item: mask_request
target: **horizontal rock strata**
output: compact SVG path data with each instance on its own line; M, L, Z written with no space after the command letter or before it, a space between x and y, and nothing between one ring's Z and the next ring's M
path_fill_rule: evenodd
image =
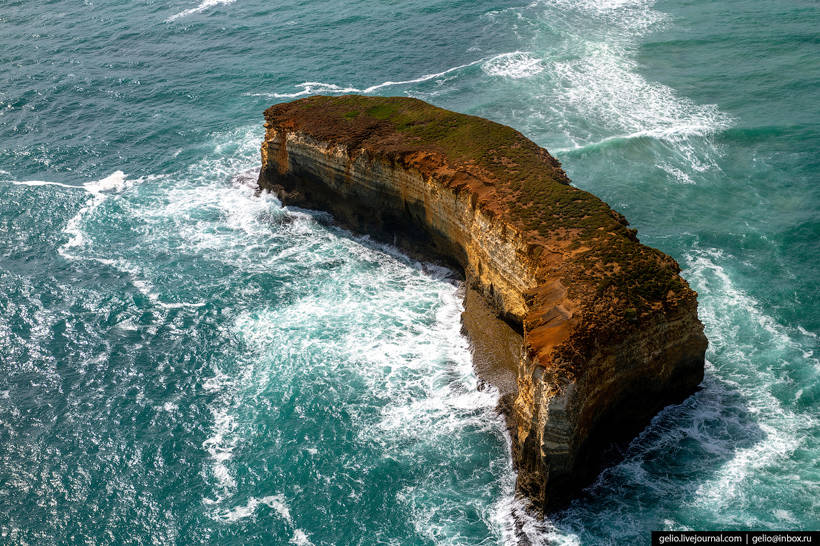
M330 211L341 225L385 239L424 256L444 261L462 270L468 285L467 312L471 313L470 294L476 294L502 323L490 327L481 309L465 318L465 326L477 346L487 346L486 366L492 367L508 411L519 490L545 509L555 508L594 477L612 444L633 438L663 406L680 401L694 391L702 379L706 341L697 314L696 294L679 275L679 264L661 252L641 244L623 216L595 196L571 186L557 160L515 130L481 118L455 113L410 98L354 97L311 97L267 109L259 187L275 192L285 204Z

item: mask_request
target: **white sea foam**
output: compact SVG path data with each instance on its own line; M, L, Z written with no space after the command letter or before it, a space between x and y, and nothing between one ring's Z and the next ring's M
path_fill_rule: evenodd
M81 247L86 241L81 225L85 218L93 213L106 199L106 192L112 190L121 190L126 187L126 175L119 170L102 179L85 183L82 187L86 191L92 194L91 198L67 223L63 230L69 236L69 240L58 249L59 254L68 259L75 259L76 257L67 250L74 248Z
M779 324L769 315L762 311L761 305L742 290L737 288L724 268L719 262L728 259L720 249L699 249L687 254L687 263L694 278L710 288L709 299L715 298L715 302L719 307L707 307L705 318L712 321L715 326L720 324L720 311L735 313L739 311L753 323L761 328L776 342L778 347L793 349L799 349L802 345L785 326ZM799 334L809 333L798 325L795 329ZM725 336L721 335L721 340L727 341Z
M212 417L211 434L201 445L209 454L210 463L204 471L205 476L214 480L214 498L204 498L203 503L210 505L219 505L227 498L237 493L237 481L231 468L234 452L242 439L238 418L236 414L236 391L245 379L241 369L237 375L230 375L215 365L213 369L214 375L203 382L202 386L206 391L215 396L215 401L208 406ZM224 512L215 513L215 517L232 521L251 514L259 503L258 499L252 498L248 505Z
M671 175L679 182L683 184L693 184L695 183L691 176L683 170L667 163L664 162L656 165Z
M110 175L100 180L89 182L84 184L84 188L92 194L97 194L108 191L121 191L127 186L127 180L125 174L119 170L114 172Z
M273 495L260 498L251 497L245 505L239 506L221 513L219 517L224 521L233 522L252 516L260 505L268 506L277 512L288 524L292 524L293 522L290 512L283 495Z
M367 344L357 346L353 351L354 357L376 365L387 362L401 362L402 367L416 367L429 368L431 363L444 359L451 364L447 367L436 367L421 375L416 386L425 396L395 396L397 402L386 407L379 426L383 433L407 436L431 438L454 433L466 426L469 420L492 428L494 423L484 421L487 416L474 413L478 408L491 409L497 403L498 394L492 387L478 391L468 341L461 332L460 316L463 309L458 293L446 284L439 292L438 297L440 302L434 323L428 328L420 330L418 326L407 325L417 332L412 337L406 336L386 337ZM404 375L398 369L395 375Z
M234 450L239 442L238 437L233 433L237 425L236 420L227 407L219 407L212 408L213 424L213 435L203 442L203 446L209 454L213 462L211 470L223 495L230 494L236 487L236 481L228 467L227 463L232 459Z
M234 3L236 0L203 0L199 5L193 8L187 9L180 12L167 18L165 22L171 22L177 19L205 11L217 5L225 5Z
M237 276L242 277L255 267L265 267L263 257L261 266L253 257L262 237L271 235L269 224L275 199L266 195L254 197L253 173L245 170L256 163L257 136L251 131L240 130L215 143L218 153L193 165L187 173L130 180L121 171L79 187L89 194L86 200L64 229L68 240L59 250L64 257L73 260L91 260L126 273L134 287L160 309L192 308L204 306L206 301L162 302L159 286L166 271L157 271L151 260L143 261L135 257L135 248L141 252L162 253L180 258L202 256L230 263ZM211 418L210 428L202 446L208 457L201 473L212 486L211 494L202 502L215 506L214 517L240 518L245 512L243 508L226 513L222 507L224 502L238 494L233 455L245 439L242 419L237 407L244 401L240 392L250 384L253 367L229 363L225 369L215 363L213 376L202 384L213 400L208 407ZM113 214L129 215L138 221L123 224L136 229L126 233L130 244L121 245L116 233L119 223L102 232L95 227ZM258 501L277 509L274 498L263 498ZM164 404L163 411L177 411L176 405ZM135 182L150 182L136 187ZM119 327L128 326L125 320Z
M580 10L588 14L592 13L605 14L617 12L620 16L625 17L630 15L627 10L637 10L631 15L634 17L644 18L651 17L654 21L663 18L663 14L658 12L648 15L643 15L654 6L655 0L537 0L530 5L533 6L552 6L575 10ZM624 23L631 23L630 20Z
M54 186L61 187L69 189L87 189L83 186L77 185L72 185L58 182L48 181L17 181L12 180L4 182L16 185L37 187L38 186Z
M92 194L98 194L105 191L116 190L121 190L125 187L126 179L124 172L118 170L106 177L99 180L88 182L82 185L74 185L51 181L41 181L37 180L27 181L21 181L11 180L5 182L16 185L36 187L43 186L55 186L75 190L79 189L84 190Z
M503 434L503 423L494 410L498 394L490 388L478 392L467 339L460 332L461 295L453 284L442 282L448 270L407 261L396 249L363 247L358 240L323 235L316 222L306 221L303 228L311 230L306 240L312 252L283 256L277 269L322 262L322 257L339 257L332 279L292 303L264 309L252 309L238 316L233 330L242 338L259 362L275 361L275 382L295 386L309 378L350 377L365 388L373 409L345 406L339 409L356 416L360 411L369 417L353 417L359 431L357 443L379 446L385 458L419 457L419 444L436 453L445 442L469 430ZM417 532L434 540L452 535L448 517L442 517L449 507L432 502L426 495L415 495L413 486L401 493ZM504 521L503 507L492 502L487 506L476 500L474 506L500 536L513 535L513 529ZM264 391L272 372L260 370L248 379L247 398ZM506 498L512 496L514 477L509 459L493 463L507 465L499 473ZM338 476L361 473L357 463L341 464ZM333 400L339 386L323 381L324 399ZM312 418L300 403L293 410L304 419ZM306 448L313 458L327 457L326 451ZM354 488L349 494L354 499L362 492ZM308 360L311 354L324 355L316 360ZM312 218L302 211L297 217Z
M787 510L781 509L774 509L773 512L774 515L777 519L785 524L799 524L800 522L796 519L792 513Z
M536 73L536 67L525 57L526 53L517 51L509 53L505 53L488 58L484 58L450 68L441 72L431 73L412 79L396 81L387 81L364 88L360 88L320 82L304 82L295 86L302 90L289 93L245 93L249 96L262 96L272 98L296 98L302 96L318 94L348 94L353 93L370 94L384 88L396 86L408 86L437 79L470 67L481 64L485 64L488 70L498 71L498 75L504 75L500 73L506 65L510 77L524 77L523 72L528 70L532 74Z
M88 231L88 226L97 220L104 203L113 198L130 203L127 208L140 216L141 221L157 225L172 223L178 226L169 232L181 236L192 251L201 250L227 245L233 250L231 256L241 255L240 247L236 247L236 242L224 228L225 223L233 230L244 231L246 235L259 236L267 231L265 224L259 222L259 216L269 209L274 199L269 196L254 197L254 189L248 180L256 178L252 174L236 176L233 170L237 161L233 158L221 165L211 160L203 160L203 164L195 167L195 172L205 173L212 188L204 192L201 185L172 180L167 177L149 176L137 179L128 179L122 171L117 171L102 179L71 187L85 190L91 196L62 229L69 239L57 250L64 258L74 260L91 260L119 270L128 275L133 286L153 304L164 309L193 309L205 306L207 302L203 300L181 301L164 301L153 280L156 276L149 262L138 261L104 245L98 245ZM146 182L161 190L148 190L157 196L144 206L141 198L134 200L127 190ZM219 230L210 221L204 222L196 217L209 207L220 210ZM256 143L245 130L238 132L242 143L255 147ZM164 238L152 238L135 242L145 245L164 244ZM233 176L235 184L225 184L219 176ZM237 170L244 172L245 166Z
M573 146L551 149L556 153L564 153L600 147L609 143L645 138L661 140L672 142L682 142L689 137L708 136L715 132L719 127L706 123L700 124L684 123L680 125L660 126L650 129L640 130L632 133L618 134L592 142L584 143L576 142ZM704 171L710 167L701 163L687 166L697 171ZM670 169L683 172L665 162L656 166L665 170Z
M773 390L787 379L783 371L774 366L763 368L757 360L763 357L759 352L775 350L781 353L780 366L784 365L798 352L818 370L818 361L806 355L800 342L787 327L779 324L763 311L759 303L735 285L730 276L720 262L729 259L717 248L692 251L687 257L688 276L701 294L700 314L714 350L725 354L729 361L719 372L723 380L741 389L744 394L748 412L752 413L761 433L761 438L752 445L727 453L732 456L719 469L714 477L698 487L697 497L718 512L729 506L736 508L751 502L748 492L772 464L784 466L793 453L803 445L817 421L808 414L795 412L775 396ZM749 526L755 522L737 521L733 523ZM756 338L754 343L749 342L749 336Z
M620 46L609 44L590 44L588 54L576 59L552 62L548 68L558 87L557 96L559 101L616 133L607 139L628 139L640 137L648 137L680 142L684 137L709 135L729 125L732 120L713 105L697 105L685 98L679 97L670 87L648 81L637 73L631 51ZM687 151L692 162L703 162L700 158Z
M257 511L260 506L266 506L272 509L289 525L293 527L294 523L289 508L286 503L284 496L280 494L262 497L263 498L251 497L245 505L238 506L220 513L218 519L228 523L232 523L253 516ZM301 546L308 546L312 544L305 532L299 528L295 528L292 537L289 542Z
M521 37L522 51L506 54L484 63L481 68L489 75L510 79L527 78L527 87L515 89L516 94L527 93L523 112L517 112L521 129L530 134L545 135L547 140L557 143L549 148L559 154L646 139L662 143L664 153L654 164L675 183L696 183L700 179L692 174L716 169L720 150L710 140L714 134L730 126L733 120L714 105L696 103L663 84L651 81L641 75L636 56L643 38L667 24L667 16L654 8L654 0L539 0L524 8L512 8L489 13L488 20L505 28L511 25Z
M816 338L819 336L815 333L807 330L801 326L798 326L798 331L805 336Z
M310 546L313 544L309 539L305 532L300 529L295 529L292 537L289 542L298 546Z
M515 79L519 79L528 78L544 71L543 60L532 56L531 52L517 51L496 56L485 62L481 66L482 70L489 76L497 76Z

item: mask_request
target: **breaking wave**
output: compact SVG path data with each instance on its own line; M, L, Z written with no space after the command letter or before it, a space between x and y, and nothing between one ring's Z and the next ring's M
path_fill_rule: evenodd
M195 14L200 13L219 5L225 5L234 3L236 0L203 0L198 6L184 10L171 16L165 20L168 22L172 22L180 18Z

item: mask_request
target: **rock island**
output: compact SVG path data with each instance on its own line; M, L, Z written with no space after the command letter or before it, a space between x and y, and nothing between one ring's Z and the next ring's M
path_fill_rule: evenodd
M546 510L558 507L596 476L614 446L633 438L662 407L681 401L694 392L703 378L706 341L697 313L697 295L680 276L676 260L640 242L624 217L594 195L573 187L556 158L512 128L481 118L445 110L412 98L347 96L315 96L267 108L259 187L276 193L283 203L331 212L340 225L384 239L427 259L445 262L462 272L468 288L464 324L475 346L478 373L499 388L511 433L518 491Z

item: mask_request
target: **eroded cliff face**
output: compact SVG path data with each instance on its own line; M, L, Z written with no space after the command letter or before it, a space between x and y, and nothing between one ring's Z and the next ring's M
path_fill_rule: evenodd
M492 327L465 318L468 333L488 352L500 379L516 373L516 387L500 386L511 429L519 490L546 510L559 505L596 475L611 444L634 437L660 408L689 396L702 379L706 340L697 317L696 295L681 278L675 260L639 243L624 218L591 194L572 187L556 159L514 130L482 119L442 110L415 99L347 96L303 99L267 109L259 186L277 193L283 203L330 211L342 225L386 239L423 256L448 262L463 271L468 285L482 296L493 313L505 323Z

